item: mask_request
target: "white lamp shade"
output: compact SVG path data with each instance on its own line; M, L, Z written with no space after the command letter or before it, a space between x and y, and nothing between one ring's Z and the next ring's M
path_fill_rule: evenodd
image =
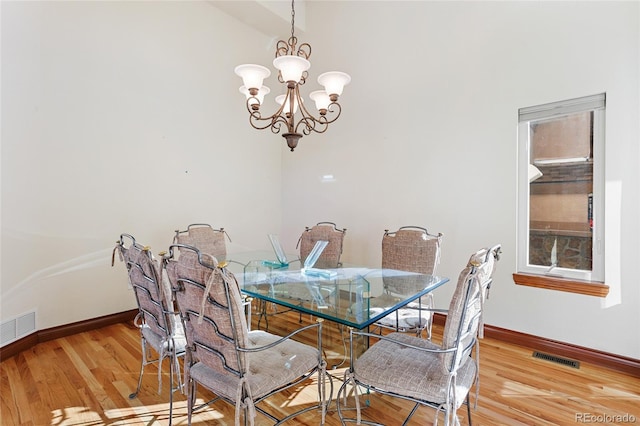
M318 83L324 86L327 94L332 95L341 95L344 87L346 85L351 81L351 77L347 74L343 72L336 71L332 71L321 74L318 78Z
M331 101L328 94L323 90L319 90L310 93L310 98L315 102L317 110L327 109Z
M302 76L303 72L308 70L311 65L309 61L301 57L292 55L284 55L275 58L273 62L274 67L280 71L283 79L286 82L290 81L299 82Z
M262 86L255 97L256 97L260 104L262 104L265 96L266 95L270 93L270 89L266 86ZM247 86L241 86L239 89L240 92L245 95L247 99L251 98L252 97L249 91L246 87ZM250 104L256 103L254 99L253 101L250 101Z
M285 113L290 111L289 98L287 95L283 94L278 96L275 99L278 104L281 105L285 102L284 111ZM293 111L294 115L297 112L298 108L298 104L297 99L294 98L294 106Z
M264 66L253 64L245 64L235 67L235 73L243 79L244 86L249 89L255 88L256 89L261 88L264 79L270 76L270 70Z

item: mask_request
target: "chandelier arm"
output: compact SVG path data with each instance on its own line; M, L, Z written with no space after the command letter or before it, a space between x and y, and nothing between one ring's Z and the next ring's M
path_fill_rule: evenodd
M303 104L300 109L301 114L302 116L296 125L296 132L300 126L303 125L308 129L312 130L316 127L316 123L320 120L314 116ZM309 134L309 132L305 132L305 134Z
M314 120L315 121L317 120L314 116L307 108L304 103L301 102L301 97L299 93L299 91L297 94L299 99L299 103L301 115L305 118L310 118Z
M316 119L313 117L302 117L299 121L296 127L296 131L299 132L299 129L302 125L302 133L306 135L310 135L312 131L316 133L324 133L328 128L328 124L320 119Z
M283 116L273 116L266 118L259 118L256 114L252 114L249 121L251 126L255 129L259 130L263 130L268 128L275 134L279 134L283 126L283 125L288 127L288 124L286 120ZM263 121L268 121L264 126L258 125L258 120Z
M328 124L326 118L322 116L316 117L310 114L308 110L305 110L302 115L296 126L296 131L299 132L299 129L302 128L302 134L309 135L312 131L318 133L324 133L328 128Z
M273 134L279 134L282 127L282 123L285 121L281 119L283 118L281 117L276 117L272 122L270 128Z
M285 106L284 102L276 111L275 113L270 116L263 118L260 119L263 120L269 120L276 121L274 120L278 117L281 117L283 114Z
M313 130L315 130L316 124L319 120L313 116L302 101L302 97L296 87L295 93L300 111L301 118L295 125L295 131L298 132L301 125L304 125L303 133L307 135Z
M250 125L255 129L259 130L263 130L274 126L277 121L277 117L272 117L274 116L264 118L260 116L260 113L255 111L250 114L249 119ZM264 125L258 124L265 121ZM276 133L278 132L273 132Z
M331 119L327 119L327 123L329 124L334 122L340 117L341 113L341 105L337 102L331 102L328 107L327 112L331 114L335 114L335 116ZM333 107L337 108L335 111ZM325 118L327 117L325 114Z
M259 108L261 104L257 97L253 96L251 96L246 99L246 108L250 115L257 113L260 117ZM254 105L258 105L255 108Z
M308 109L303 105L301 109L302 117L296 125L296 132L302 124L304 127L303 133L308 135L312 131L319 133L323 133L328 129L328 125L337 120L341 113L341 108L340 104L336 102L333 102L329 105L328 112L332 114L336 114L333 118L329 119L326 115L321 115L317 117L310 113ZM333 109L334 107L338 110Z
M288 123L286 118L283 116L284 104L272 115L267 117L263 117L259 110L252 110L250 102L251 98L247 100L247 108L250 114L249 121L252 127L258 130L270 128L272 132L277 134L280 130L283 122L288 127L289 123ZM261 122L267 122L263 125L257 124Z

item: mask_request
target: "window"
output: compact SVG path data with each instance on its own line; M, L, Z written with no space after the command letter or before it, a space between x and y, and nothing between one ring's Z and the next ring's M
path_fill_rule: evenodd
M594 282L604 282L604 138L605 94L586 97L520 109L518 131L518 272L546 277L552 281L556 278Z

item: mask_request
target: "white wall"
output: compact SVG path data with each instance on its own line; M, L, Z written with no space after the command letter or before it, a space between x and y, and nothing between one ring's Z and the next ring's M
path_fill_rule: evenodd
M326 70L337 69L350 73L353 79L341 98L343 116L323 135L305 136L294 153L283 153L283 239L294 243L304 226L328 219L347 229L344 260L379 265L382 231L405 225L421 225L444 234L442 261L439 272L455 281L470 253L482 246L502 243L504 252L487 308L486 321L492 325L640 359L640 293L636 268L640 257L638 147L639 133L639 2L449 2L345 1L307 2L307 40L313 47L311 78ZM607 299L514 285L512 278L516 265L516 130L518 108L593 94L607 92L607 180L610 190L608 199L607 282L613 289ZM437 291L439 305L447 305L454 283ZM332 173L337 181L321 184L319 175ZM621 187L621 197L613 197L615 186ZM623 230L615 241L615 226Z
M260 247L268 242L259 235L277 231L291 251L304 226L328 219L348 228L344 260L379 265L382 231L413 223L445 235L440 273L454 280L470 252L481 246L502 242L504 249L485 319L489 324L640 359L640 293L637 276L640 205L639 148L639 6L637 2L425 2L372 1L306 2L306 32L298 36L313 46L308 92L317 87L314 80L320 72L336 69L351 73L353 80L342 97L344 115L323 135L304 136L294 154L287 150L281 137L249 128L233 66L247 62L270 64L275 40L218 10L214 2L2 2L2 321L35 307L40 329L133 308L122 265L110 268L110 250L120 232L130 232L159 252L169 244L173 229L198 220L226 227L238 247ZM607 199L609 212L618 205L619 214L607 218L621 229L620 243L608 248L608 271L620 270L611 279L612 295L606 299L516 286L511 277L516 265L516 129L517 108L602 92L607 92L607 184L620 187L620 197ZM437 291L438 304L446 305L453 285ZM320 183L320 175L334 173L336 182ZM285 23L280 36L288 37L290 27Z
M278 232L281 218L280 175L281 148L265 141L261 133L248 127L244 99L237 90L242 81L232 72L235 65L270 50L271 39L243 25L206 2L2 2L2 252L1 315L3 321L36 309L38 330L130 309L136 304L128 288L123 264L110 265L111 250L121 232L131 233L157 253L170 245L174 231L196 221L226 227L236 247L268 247L265 231Z

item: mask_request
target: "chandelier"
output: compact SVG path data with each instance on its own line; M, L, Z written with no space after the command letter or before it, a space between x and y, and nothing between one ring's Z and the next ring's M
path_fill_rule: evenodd
M264 66L253 64L245 64L235 67L235 73L243 79L243 86L238 90L246 96L246 106L249 113L249 123L256 129L261 130L269 128L273 133L278 134L284 126L287 132L282 134L292 152L295 149L300 138L313 132L324 133L330 124L337 120L341 112L341 107L338 101L344 86L350 82L351 78L348 74L337 71L326 72L318 76L318 82L325 89L311 92L309 96L315 103L318 115L314 116L306 106L300 92L300 87L306 83L310 66L311 46L307 43L297 44L297 39L294 34L295 10L293 0L291 4L291 35L287 41L281 40L277 42L273 65L278 71L278 81L285 86L286 93L275 98L280 108L271 116L262 116L261 108L265 95L270 94L270 89L263 85L263 80L271 75L270 70Z

